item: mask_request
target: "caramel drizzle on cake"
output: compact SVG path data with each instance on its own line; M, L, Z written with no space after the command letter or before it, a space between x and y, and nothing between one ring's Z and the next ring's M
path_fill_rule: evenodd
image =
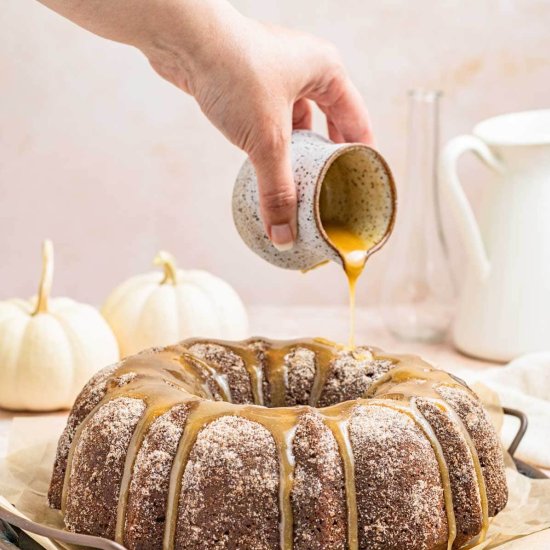
M217 341L190 340L178 345L137 355L126 360L110 374L107 393L78 427L71 445L66 466L61 509L65 512L74 452L83 431L94 414L109 401L121 397L137 398L145 402L146 408L132 435L124 465L117 510L116 541L124 545L127 499L135 461L147 431L153 422L176 405L185 404L190 409L171 469L163 545L164 550L173 550L177 525L181 486L190 453L201 430L212 421L227 415L244 418L259 424L269 431L276 445L279 463L279 482L280 548L290 550L293 546L293 514L291 497L294 479L293 440L300 418L312 411L320 399L335 358L342 347L321 339L301 341L275 342L263 339L251 339L240 343ZM449 470L442 448L432 427L417 405L418 397L435 404L457 426L467 445L475 468L482 509L482 525L480 533L467 543L467 548L484 540L488 526L488 502L484 476L476 449L466 428L453 408L437 390L442 387L457 388L470 393L468 388L446 372L438 370L415 356L385 354L374 348L359 348L348 353L365 354L366 359L391 362L393 368L372 382L363 397L316 410L336 441L343 467L347 513L347 541L350 550L357 550L359 545L357 502L354 459L349 430L349 422L356 407L386 407L409 417L429 442L436 457L443 490L448 532L447 548L451 550L457 534L456 522ZM216 344L233 353L241 359L249 376L254 404L233 404L228 374L212 362L204 360L189 350L199 343ZM286 407L287 356L298 348L309 350L315 354L315 372L308 405ZM113 381L131 373L132 379L126 384L118 387ZM267 381L269 389L268 396L264 390ZM275 408L265 407L266 402Z
M337 405L323 409L323 415L324 421L331 431L337 442L344 469L345 489L347 515L348 543L350 550L356 550L358 547L358 519L355 480L355 468L348 427L349 420L352 410L356 405L352 402L347 402L347 406L344 404Z

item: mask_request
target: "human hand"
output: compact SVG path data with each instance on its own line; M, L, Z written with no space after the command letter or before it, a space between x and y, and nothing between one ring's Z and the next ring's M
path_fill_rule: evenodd
M261 23L242 16L225 0L95 0L89 3L78 0L39 0L51 8L98 35L135 46L142 50L155 70L163 77L194 96L204 113L225 136L249 155L256 169L259 185L262 218L269 236L278 249L290 249L296 236L296 194L291 165L289 148L292 129L310 129L312 120L312 101L326 114L329 137L336 142L372 142L372 133L367 111L359 93L348 77L335 49L331 44L309 35Z
M311 129L313 100L325 114L330 138L337 142L372 142L372 134L367 111L359 94L347 75L334 47L328 43L309 35L253 21L231 11L223 17L212 17L207 46L197 48L193 57L188 56L188 45L164 47L144 50L152 65L159 74L195 97L206 116L232 142L248 154L257 172L262 216L268 235L278 249L289 250L296 236L296 192L290 160L291 129Z

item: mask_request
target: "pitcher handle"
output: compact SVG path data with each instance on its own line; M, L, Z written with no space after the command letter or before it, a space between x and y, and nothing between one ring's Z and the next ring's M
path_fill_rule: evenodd
M482 140L472 135L461 135L450 140L444 148L441 157L439 171L440 169L439 179L442 192L442 198L450 205L451 211L458 223L458 229L466 250L467 255L482 280L486 279L489 275L491 266L483 240L480 229L471 206L458 177L456 166L459 159L464 152L473 151L487 166L501 173L502 169L500 162Z

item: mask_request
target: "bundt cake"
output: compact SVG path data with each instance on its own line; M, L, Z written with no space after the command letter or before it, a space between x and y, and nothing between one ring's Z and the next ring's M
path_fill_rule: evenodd
M461 381L413 356L390 355L369 346L350 350L320 339L284 342L254 338L241 343L189 340L174 346L142 352L96 374L78 396L60 440L49 493L50 506L61 509L68 530L111 538L131 549L292 549L300 550L461 548L483 539L489 520L506 505L507 491L502 454L497 436L476 395Z

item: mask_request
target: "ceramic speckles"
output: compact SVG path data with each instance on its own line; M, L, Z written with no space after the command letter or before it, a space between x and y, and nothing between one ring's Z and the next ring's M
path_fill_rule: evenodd
M393 177L386 163L379 153L364 144L336 144L310 131L294 131L292 138L291 150L294 178L297 188L298 210L298 234L292 250L281 252L276 249L267 236L260 214L259 198L256 175L250 160L246 160L238 174L233 194L233 218L240 236L251 249L264 259L277 266L289 269L306 270L328 260L342 264L342 259L328 239L321 222L320 204L321 188L327 177L343 179L346 185L346 197L339 196L331 197L331 211L367 241L373 243L369 254L379 249L390 234L394 222L396 199Z

